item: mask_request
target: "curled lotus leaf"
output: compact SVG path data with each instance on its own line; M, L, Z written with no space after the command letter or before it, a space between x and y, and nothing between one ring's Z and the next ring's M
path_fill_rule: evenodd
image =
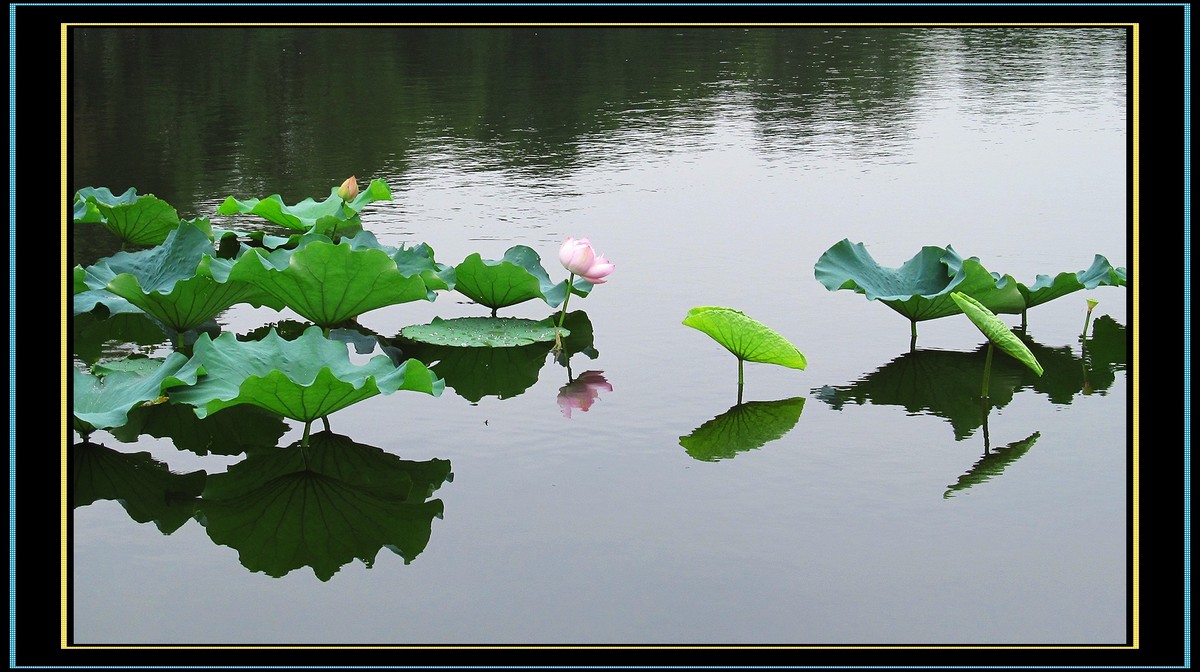
M732 353L740 360L778 365L795 369L805 369L807 364L805 356L785 338L765 325L739 311L727 307L703 306L690 309L682 323L708 335Z
M1037 275L1034 283L1028 286L1018 283L1017 287L1024 299L1028 309L1076 291L1094 289L1099 286L1127 286L1126 273L1124 267L1114 268L1104 256L1097 254L1089 268L1072 273L1068 272L1059 273L1052 278L1047 275Z
M551 306L556 307L564 301L567 295L567 280L553 283L542 265L540 257L533 249L523 245L516 245L508 249L500 260L484 260L479 253L473 253L455 267L456 283L454 289L476 302L493 310L518 304L533 299L541 299ZM594 285L578 277L572 287L573 293L585 297Z
M249 283L231 279L229 275L234 262L213 257L212 243L204 232L194 225L183 224L169 234L162 244L150 249L137 252L120 252L98 263L107 268L94 270L92 275L98 279L111 275L104 288L170 327L181 332L198 327L233 305L243 303L280 309L284 305L272 295Z
M555 337L555 324L551 318L537 321L519 318L470 317L445 320L435 317L429 324L411 325L402 329L400 335L405 338L433 345L460 347L487 347L502 348L522 346L536 343L553 341ZM569 335L569 331L565 328L559 330L562 335Z
M74 427L85 436L94 430L120 427L127 422L128 413L136 406L146 403L161 403L168 390L196 383L198 372L187 367L189 360L185 355L173 351L164 360L144 359L140 365L123 367L110 363L108 367L100 370L101 376L74 368L72 384Z
M1026 344L1019 339L1000 319L977 300L960 292L951 292L951 298L988 339L1002 350L1027 366L1041 377L1043 368Z
M117 197L107 188L86 187L76 192L73 206L74 222L79 223L100 223L128 244L137 245L157 245L162 243L170 232L178 226L181 220L175 208L168 203L150 194L139 196L133 187Z
M292 342L285 340L272 329L261 341L241 342L230 332L213 339L202 333L195 343L188 368L205 373L196 384L171 396L171 402L191 404L201 418L227 407L247 402L296 421L309 422L376 395L408 390L439 396L446 385L420 361L410 358L398 367L385 355L378 355L361 365L351 363L347 344L325 338L320 327L312 326Z
M964 259L951 247L926 246L916 255L897 268L885 268L873 259L863 244L844 239L828 249L818 260L814 267L816 279L830 291L849 289L864 295L869 300L878 300L914 322L940 318L961 313L961 309L948 296L954 290L974 297L994 312L1019 314L1025 309L1025 302L1012 276L996 276L989 272L973 257Z
M329 197L319 202L310 197L292 205L286 204L278 193L264 199L252 198L243 201L230 196L218 207L217 214L223 215L252 214L294 231L322 233L331 237L347 235L362 230L358 214L366 204L380 200L392 200L392 195L385 181L380 179L375 179L351 201L344 201L337 193L338 187L332 188Z

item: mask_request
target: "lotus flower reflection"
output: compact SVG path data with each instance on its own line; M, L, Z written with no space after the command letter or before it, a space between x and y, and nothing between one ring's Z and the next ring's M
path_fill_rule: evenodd
M560 388L557 399L558 404L565 418L571 418L573 410L577 409L586 413L602 391L611 392L613 388L600 371L586 371L567 384Z

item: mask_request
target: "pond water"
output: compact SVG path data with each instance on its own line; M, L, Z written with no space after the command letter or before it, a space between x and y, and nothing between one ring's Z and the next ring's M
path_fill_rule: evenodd
M828 291L814 277L814 264L838 240L860 241L883 267L897 267L928 245L952 248L1020 281L1088 268L1096 254L1127 267L1127 37L1124 28L546 28L83 28L72 31L71 187L138 188L218 227L278 231L257 217L215 215L225 198L322 199L347 176L387 181L393 197L364 207L362 224L385 245L428 243L442 263L456 264L474 252L493 260L518 243L536 250L553 279L567 279L555 256L564 236L586 237L617 266L607 282L569 303L592 327L592 347L558 363L545 348L500 365L502 380L444 361L448 387L439 398L406 391L374 397L332 414L322 445L432 483L427 506L354 559L331 560L317 526L240 535L229 528L255 514L257 491L226 490L224 500L146 510L120 484L71 514L70 623L77 644L1121 644L1129 635L1128 291L1118 286L1079 292L1029 310L1026 334L1047 373L1040 379L1001 353L994 362L992 408L979 405L986 339L963 315L921 322L914 347L906 318L854 291ZM186 434L96 431L91 449L124 468L201 474L210 484L257 478L246 454L213 454ZM793 342L808 360L804 371L749 362L739 391L736 359L709 337L680 323L690 308L711 305L739 309ZM489 312L454 292L362 314L363 329L391 339L405 326ZM304 320L295 314L241 304L217 317L219 330L239 334ZM227 434L289 447L304 431L296 422L250 418ZM91 265L120 246L103 228L75 226L73 263ZM559 407L560 389L590 370L608 382L587 409ZM361 513L355 502L325 522L359 532L395 511ZM169 352L164 342L109 344L105 357ZM541 319L555 311L539 301L500 310L500 315ZM1098 300L1084 353L1085 297Z

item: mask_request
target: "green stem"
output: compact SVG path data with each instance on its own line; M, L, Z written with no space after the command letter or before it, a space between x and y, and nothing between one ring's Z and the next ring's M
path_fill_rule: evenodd
M309 442L310 433L311 427L311 419L305 423L301 444L302 450L306 448Z
M1083 331L1081 335L1081 339L1086 340L1088 328L1089 328L1092 311L1089 307L1085 319L1085 325Z
M571 288L573 284L574 274L573 271L570 275L567 285L567 292L564 301L557 328L561 329L564 322L570 297L572 293Z
M917 337L917 321L912 319L910 323L912 328L910 329L911 337L914 343Z
M982 398L987 399L988 396L990 373L994 348L994 344L989 340L987 354L985 364L981 394Z
M739 387L743 385L744 381L743 371L744 367L744 360L738 357L738 383Z

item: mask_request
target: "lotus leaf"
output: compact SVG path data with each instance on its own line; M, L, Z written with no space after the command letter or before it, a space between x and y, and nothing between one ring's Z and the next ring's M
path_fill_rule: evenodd
M461 347L513 347L555 340L555 326L553 320L549 318L538 321L517 318L470 317L445 320L436 317L428 324L407 326L401 330L401 337L434 345ZM570 334L565 328L560 331L564 336Z
M162 243L171 231L178 227L180 219L176 210L169 204L151 195L138 196L132 187L120 196L116 196L107 188L97 188L87 187L76 192L73 209L75 223L101 223L125 242L134 245L157 245Z
M99 306L103 306L104 316L127 313L144 314L142 310L127 300L107 290L107 283L117 274L102 262L86 268L77 265L73 272L73 314L77 316L94 311Z
M129 412L127 421L123 426L108 430L116 439L123 442L136 442L141 435L170 439L175 448L201 455L236 455L266 448L274 449L278 441L290 428L281 416L251 404L245 404L227 408L203 418L198 418L190 406L175 404L155 404L136 406Z
M732 353L740 361L746 361L773 364L795 369L806 369L806 357L792 344L781 335L761 323L734 309L712 306L702 306L690 309L682 323L707 334Z
M102 376L97 376L74 368L72 385L74 425L77 430L86 437L92 430L119 427L126 423L128 413L135 405L158 400L170 389L193 384L196 380L198 372L185 366L189 360L182 353L172 352L163 360L146 360L149 372L139 370L123 371L114 369Z
M553 284L542 265L539 255L532 249L523 245L517 245L508 249L501 260L484 260L479 253L471 254L455 268L456 278L455 289L477 303L491 308L494 314L497 309L540 298L554 308L560 305L567 297L567 280ZM594 286L590 283L580 278L573 283L572 289L575 294L586 296Z
M276 194L262 200L253 198L242 201L230 196L218 207L217 215L253 214L279 225L296 231L321 233L333 237L333 232L344 236L362 229L358 214L366 204L379 200L392 200L392 195L385 181L376 179L352 201L344 201L337 193L337 187L332 188L328 198L318 203L312 197L290 206L284 203L282 197Z
M951 291L958 291L974 297L985 306L997 313L1021 313L1026 305L1015 280L1008 276L998 277L989 272L973 257L964 260L950 245L944 248L927 246L897 269L885 268L879 265L867 251L864 244L843 239L828 249L819 259L814 268L816 279L829 290L851 289L866 296L868 300L879 300L912 321L915 329L915 322L945 317L963 312L948 296Z
M989 340L1002 350L1023 363L1040 376L1043 374L1043 368L1029 349L998 317L976 300L960 292L951 292L951 298Z
M355 248L346 239L337 244L318 234L307 234L294 250L282 249L267 253L252 247L234 263L229 277L255 285L313 323L327 328L381 307L419 300L433 300L436 296L423 274L406 265L407 274L385 250L374 248Z
M405 339L401 348L403 352L424 361L437 361L430 368L445 380L446 386L472 403L476 403L486 396L494 396L502 400L522 394L537 382L551 345L548 341L513 347L457 347L442 345L433 345Z
M161 344L165 339L164 327L148 316L139 311L123 314L111 315L104 319L91 312L75 315L71 322L73 336L71 342L74 354L84 363L93 364L105 355L105 346L109 344L125 345L130 344L145 346ZM114 348L113 356L122 356L128 353Z
M1027 309L1079 290L1090 290L1100 286L1126 286L1125 268L1114 268L1104 256L1097 254L1089 268L1074 273L1066 272L1058 274L1052 278L1046 275L1038 275L1033 285L1028 286L1018 283L1017 287L1024 298Z
M319 580L328 581L344 565L356 559L371 567L379 551L385 547L401 556L407 565L423 551L430 540L432 520L441 516L444 508L440 500L425 501L444 481L451 480L450 464L447 460L405 461L376 447L359 444L326 431L314 434L305 460L294 451L275 451L250 457L221 474L210 477L197 512L212 541L237 549L241 563L252 571L279 577L301 567L310 567Z
M804 408L805 399L801 397L767 402L749 402L737 404L724 413L704 423L690 434L680 438L680 443L690 456L698 460L712 462L735 457L737 453L759 448L767 443L781 438L794 428Z
M240 303L249 303L257 307L266 305L278 310L284 307L282 302L253 284L229 278L234 262L213 257L212 243L200 228L181 224L162 244L151 249L132 253L121 252L96 265L108 267L94 272L96 278L112 273L106 285L107 289L173 329L182 332L199 326L233 305Z
M424 242L411 247L402 246L397 248L380 244L371 232L364 230L348 241L352 249L381 249L396 262L397 268L402 275L419 275L425 283L430 292L429 300L433 300L433 291L453 289L455 282L455 268L434 261L434 250Z
M948 487L943 497L949 499L955 492L965 490L973 486L987 481L1001 474L1006 467L1029 451L1040 437L1040 432L1035 432L1027 438L993 450L985 455L973 465L970 471L959 477L956 483Z
M114 500L120 503L132 519L139 523L153 522L162 533L171 534L192 518L195 512L195 504L204 486L207 475L203 470L182 474L171 472L168 465L155 459L147 452L128 454L113 450L101 445L85 442L72 446L72 506L76 508L90 505L99 500Z
M360 366L351 364L347 345L326 338L319 327L311 326L296 340L286 341L272 329L260 342L241 342L230 332L213 339L203 333L195 343L189 368L201 368L206 375L193 386L171 395L171 402L191 404L201 419L224 408L244 403L253 404L288 418L307 423L375 395L408 390L439 396L444 388L444 382L433 375L422 362L410 359L397 368L385 355L378 355Z

